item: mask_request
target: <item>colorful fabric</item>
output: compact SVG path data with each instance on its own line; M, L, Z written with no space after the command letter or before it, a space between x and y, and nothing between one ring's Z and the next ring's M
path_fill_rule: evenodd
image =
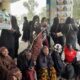
M50 75L50 79L48 80L57 80L56 71L54 67L52 67L49 69L50 73L49 71Z
M38 75L38 80L48 80L48 70L46 69L40 69L38 72L37 77Z
M42 33L37 34L40 35L34 40L31 51L32 55L32 59L35 60L36 60L39 54L42 47Z
M48 69L40 69L37 75L38 76L38 80L57 80L55 68L54 70L54 67L52 67Z

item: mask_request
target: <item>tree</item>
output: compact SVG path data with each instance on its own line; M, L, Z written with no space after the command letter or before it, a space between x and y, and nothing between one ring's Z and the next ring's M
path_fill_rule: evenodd
M27 16L29 20L33 20L32 19L35 14L35 10L37 6L38 8L38 3L34 0L30 0L26 1L22 4L27 8L28 12Z
M46 7L44 7L41 9L41 13L39 14L40 16L40 18L45 17L47 16L46 9Z
M73 0L74 2L73 10L73 14L75 18L80 19L80 0Z

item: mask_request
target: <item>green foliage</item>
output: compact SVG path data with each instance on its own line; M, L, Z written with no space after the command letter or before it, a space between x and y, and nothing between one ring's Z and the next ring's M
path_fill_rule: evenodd
M80 0L74 0L74 1L73 14L74 18L80 19Z
M46 10L46 6L41 9L41 13L39 14L40 18L45 17L46 17L47 13Z

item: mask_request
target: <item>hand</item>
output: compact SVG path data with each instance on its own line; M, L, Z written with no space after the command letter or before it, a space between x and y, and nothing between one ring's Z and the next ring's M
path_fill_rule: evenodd
M58 36L56 37L60 37L64 35L60 32L59 32L55 34Z
M14 76L13 75L13 80L17 80L18 79Z
M12 75L16 76L19 80L22 78L22 73L19 71L18 71Z
M12 28L10 31L15 32L16 30Z

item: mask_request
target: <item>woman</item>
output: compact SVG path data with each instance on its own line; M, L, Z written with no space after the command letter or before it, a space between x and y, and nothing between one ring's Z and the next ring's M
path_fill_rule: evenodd
M30 29L30 43L32 44L33 41L35 37L36 36L40 33L41 29L39 21L39 16L35 15L33 18L33 19L30 23L29 25Z
M15 39L14 35L15 31L13 29L9 30L3 29L1 33L0 43L0 47L5 46L9 51L9 55L13 58L15 58L15 49L14 51L15 45Z
M57 74L60 78L61 80L67 79L68 80L72 80L74 77L74 70L73 65L67 62L68 61L65 62L63 61L60 55L60 54L62 51L62 46L60 44L56 44L54 47L54 48L51 55L54 62L54 66L57 72ZM64 78L65 79L63 79L63 78Z
M39 55L41 47L42 47L42 34L41 27L39 21L39 17L37 15L33 17L33 21L31 22L30 23L30 45L27 47L31 49L32 57L35 62L36 60L38 55Z
M44 30L42 34L43 34L43 44L44 46L48 46L49 48L48 36L48 22L46 17L43 17L41 21L41 29Z
M21 35L20 31L19 30L18 23L17 25L17 20L15 16L12 16L11 19L12 28L15 30L14 34L15 44L13 45L15 45L14 49L15 51L14 56L17 57L18 55L19 43L19 39Z
M62 44L60 45L64 46L64 38L62 34L61 33L62 28L63 24L59 24L59 20L57 16L56 18L55 16L53 24L50 31L51 35L52 38L55 44ZM60 35L59 36L59 34L60 34Z
M37 74L38 80L49 80L47 79L52 80L57 80L56 76L56 72L53 66L53 62L50 54L49 55L49 50L47 46L44 46L42 49L42 50L38 58L37 59L37 65L36 66L37 70L36 68L37 72L38 76Z
M29 24L27 18L28 17L24 17L23 30L23 35L22 40L26 42L27 41L29 41L30 37L30 33Z
M21 80L22 76L21 72L20 71L17 67L15 63L12 59L8 54L9 53L7 48L3 47L1 47L0 50L0 79L3 80Z
M18 60L18 66L22 72L23 78L22 80L35 80L35 76L34 63L32 59L31 58L32 55L30 51L26 50L22 52L19 56L17 62Z
M73 19L69 17L66 19L66 21L62 29L62 32L66 39L66 44L67 46L71 45L73 49L78 49L76 48L77 38L78 28L75 24L74 19Z
M57 72L58 76L61 76L61 73L64 68L64 63L62 59L61 58L60 54L62 51L62 46L60 44L56 44L55 46L54 44L54 48L51 55L52 57L53 62L54 60L54 66Z

